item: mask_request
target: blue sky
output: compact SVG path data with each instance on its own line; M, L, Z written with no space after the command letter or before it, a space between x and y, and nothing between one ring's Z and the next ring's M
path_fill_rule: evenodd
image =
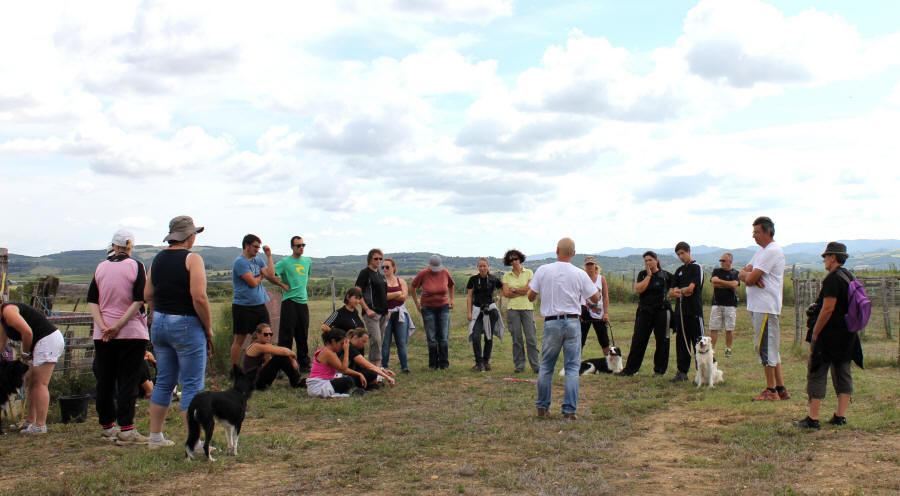
M530 253L551 251L558 237L572 236L579 251L593 252L625 246L668 246L680 240L729 248L751 245L750 224L758 214L775 218L779 242L900 237L893 214L898 179L896 134L900 121L900 4L893 2L706 0L551 2L503 0L345 0L317 5L293 2L147 2L134 1L14 5L0 21L0 159L6 206L0 245L30 255L104 246L118 228L132 229L139 243L161 243L169 218L186 213L208 228L198 243L233 247L247 231L256 233L278 253L287 253L291 235L303 235L313 256L365 253L372 245L391 251L429 251L452 255L496 255L513 246Z

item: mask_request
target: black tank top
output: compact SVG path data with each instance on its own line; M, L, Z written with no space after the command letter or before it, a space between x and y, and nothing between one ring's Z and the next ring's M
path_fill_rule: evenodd
M16 306L19 310L21 316L31 329L33 334L31 348L28 352L33 352L35 344L41 339L53 333L57 330L55 326L49 322L43 313L24 303L10 303L4 304L0 308L0 315L7 306ZM17 341L21 341L22 337L18 330L8 325L4 319L0 316L1 321L9 339Z
M251 344L244 353L242 368L245 374L255 379L257 376L265 361L263 352L256 356L247 355L246 352L254 345Z
M187 256L192 252L185 249L168 249L160 252L154 259L151 266L151 281L154 287L154 309L160 312L173 315L197 315L193 305L193 300L190 293L190 276L185 264Z

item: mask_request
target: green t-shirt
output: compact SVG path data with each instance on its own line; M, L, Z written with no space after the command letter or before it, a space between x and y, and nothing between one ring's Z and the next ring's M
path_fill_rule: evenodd
M527 283L533 278L533 271L524 267L517 278L511 270L503 275L501 282L512 288L521 288L526 287ZM509 299L508 309L513 310L533 310L533 303L529 301L527 295L523 295Z
M280 259L275 265L274 271L277 276L284 282L291 287L290 291L284 293L283 298L292 300L304 304L308 302L307 287L308 275L311 262L310 257L302 256L298 259L291 256Z

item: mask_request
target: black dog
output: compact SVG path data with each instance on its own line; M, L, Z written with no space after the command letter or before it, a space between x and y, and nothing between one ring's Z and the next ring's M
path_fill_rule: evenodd
M24 376L28 369L28 365L20 361L10 361L0 360L0 412L5 408L9 400L10 395L15 394L23 387L24 381ZM2 423L0 423L0 434L3 434Z
M225 429L227 445L227 453L237 456L238 440L248 401L253 391L253 379L243 373L238 366L233 366L234 384L230 390L222 392L205 391L200 393L193 398L187 412L188 430L188 436L185 446L186 457L188 461L193 460L193 449L199 438L201 425L205 433L204 452L210 461L215 461L209 451L216 418L223 422Z

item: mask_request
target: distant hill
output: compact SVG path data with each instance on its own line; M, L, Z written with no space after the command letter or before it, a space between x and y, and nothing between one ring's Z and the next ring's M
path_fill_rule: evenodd
M12 278L29 279L45 275L90 277L98 263L105 258L106 250L74 250L38 257L10 254L9 270ZM850 240L844 241L852 255L847 264L848 268L865 268L873 270L896 268L900 259L900 240ZM354 278L365 265L365 255L344 255L312 259L311 277L318 278L334 276L340 278ZM606 274L629 274L644 267L641 255L647 248L622 248L596 253L599 263ZM203 256L207 270L225 272L210 279L227 279L234 260L242 251L237 247L194 246L194 250ZM785 247L787 266L795 264L805 269L822 270L820 254L826 242L813 243L797 243ZM759 248L751 247L728 249L700 245L691 250L698 262L707 266L717 266L719 256L726 251L733 253L736 267L745 265ZM400 275L411 276L427 266L431 252L406 252L387 254L397 262ZM442 256L444 265L456 275L474 273L478 257L458 257ZM147 245L137 245L133 253L134 257L149 266L153 258L163 247ZM534 269L555 259L555 253L528 254L525 266ZM662 265L668 269L673 269L680 264L670 249L657 249ZM505 270L499 258L488 257L492 271ZM582 266L585 254L577 254L572 262ZM283 257L275 255L275 262Z

